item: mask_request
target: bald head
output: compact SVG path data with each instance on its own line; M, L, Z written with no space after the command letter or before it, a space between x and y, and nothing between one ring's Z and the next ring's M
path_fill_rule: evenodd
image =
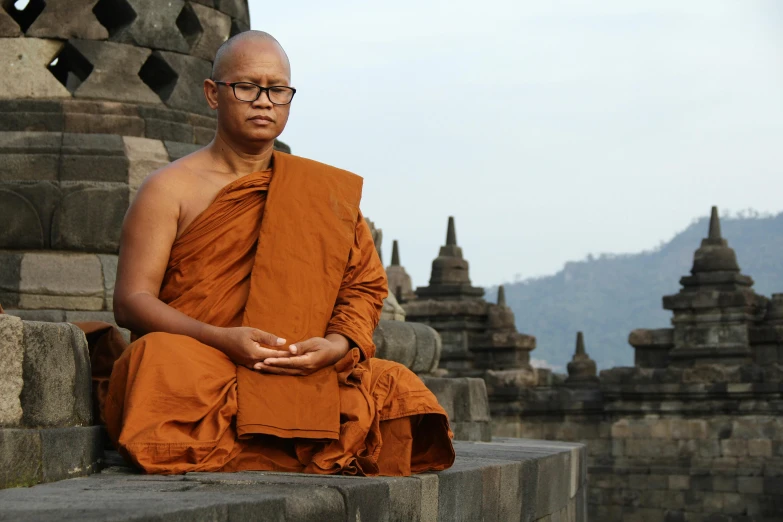
M247 52L249 47L260 46L272 46L278 49L290 80L290 63L284 50L278 41L271 34L261 31L253 30L249 30L237 34L229 39L220 46L216 53L213 63L211 76L213 80L218 79L222 79L231 67L234 56L238 51L242 51Z

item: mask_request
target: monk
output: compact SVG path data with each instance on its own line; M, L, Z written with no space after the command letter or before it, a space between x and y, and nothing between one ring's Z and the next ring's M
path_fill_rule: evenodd
M203 82L208 105L217 112L217 133L212 143L150 175L141 186L123 224L114 301L116 323L131 330L136 340L125 348L118 333L94 324L82 324L93 347L92 360L100 411L110 437L123 456L149 473L173 474L196 471L269 470L323 474L401 475L449 468L455 459L447 417L434 396L414 374L400 364L375 358L372 338L387 291L386 276L359 208L363 179L349 172L274 150L274 142L285 127L294 95L288 58L279 43L267 33L248 31L230 38L217 52L212 77Z

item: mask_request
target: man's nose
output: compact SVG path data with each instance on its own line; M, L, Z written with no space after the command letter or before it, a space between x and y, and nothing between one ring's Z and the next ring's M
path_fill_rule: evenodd
M253 102L253 106L259 108L269 108L274 107L269 97L269 90L262 90L258 98Z

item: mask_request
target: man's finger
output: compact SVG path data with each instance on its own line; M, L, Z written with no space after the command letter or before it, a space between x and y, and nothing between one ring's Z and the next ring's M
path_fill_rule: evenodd
M269 346L281 346L285 344L286 340L270 333L262 331L263 330L254 329L251 336L254 341L265 344Z
M255 344L256 352L252 354L253 358L259 360L291 357L291 354L285 350L281 350L266 348L257 343Z
M260 372L265 373L281 375L302 376L308 373L301 369L283 368L275 367L266 365L262 363L257 363L253 369Z
M309 368L311 366L312 358L305 355L301 356L297 355L298 356L292 356L281 358L277 357L265 359L263 362L264 365L284 368L305 369Z
M292 353L298 355L303 355L311 351L317 347L324 339L315 337L317 338L312 338L293 344L289 348Z

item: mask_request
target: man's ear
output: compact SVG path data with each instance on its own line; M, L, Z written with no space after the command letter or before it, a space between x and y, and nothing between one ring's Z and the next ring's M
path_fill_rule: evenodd
M216 110L218 107L218 87L216 83L211 79L205 79L203 85L204 93L206 100L208 104L212 110Z

